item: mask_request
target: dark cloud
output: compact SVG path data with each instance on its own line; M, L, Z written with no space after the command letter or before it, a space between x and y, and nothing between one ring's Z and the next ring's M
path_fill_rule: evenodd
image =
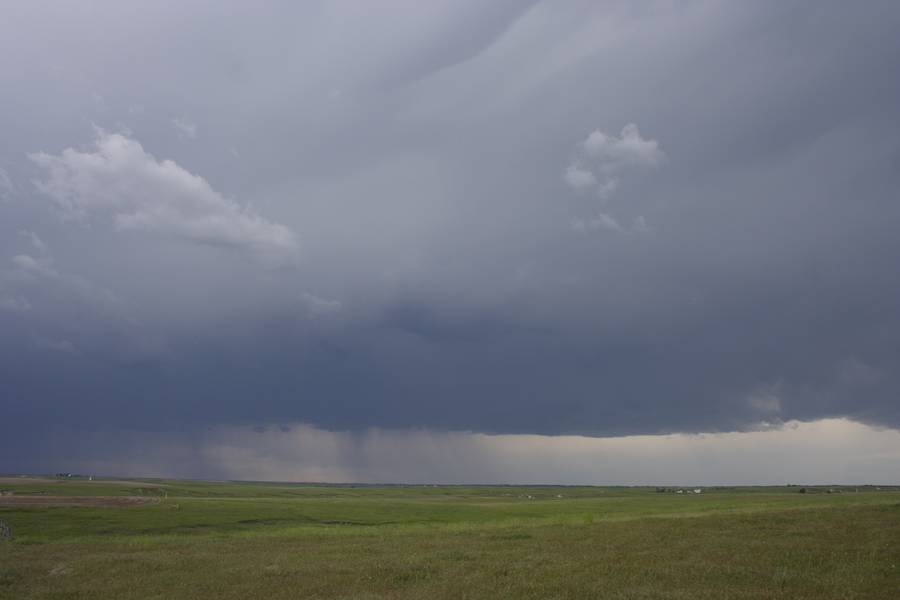
M408 430L325 431L304 424L288 428L233 426L209 428L188 433L179 431L151 432L133 430L113 432L57 430L40 444L26 443L30 453L16 465L21 469L40 470L49 458L57 468L81 474L319 482L494 484L719 485L748 485L822 482L852 484L896 484L900 431L880 429L838 418L808 423L790 422L784 428L705 435L630 436L609 438L566 436L506 435Z
M400 3L365 9L342 3L287 4L269 14L238 4L158 4L135 11L103 2L86 11L15 2L0 27L0 53L24 58L0 64L5 91L0 101L0 398L5 416L18 424L0 445L5 454L58 425L99 429L199 430L211 424L309 423L330 429L423 428L501 433L619 434L742 430L783 421L846 417L878 425L900 427L900 270L900 174L900 48L895 40L900 11L895 3L612 3Z

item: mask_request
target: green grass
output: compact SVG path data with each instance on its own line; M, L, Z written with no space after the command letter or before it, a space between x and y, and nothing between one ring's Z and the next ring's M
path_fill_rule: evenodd
M692 598L900 598L900 492L842 488L840 493L798 493L798 488L705 488L703 494L660 494L649 488L405 486L342 486L150 480L140 482L80 481L41 482L24 480L0 485L24 493L163 496L159 503L132 507L0 507L0 519L11 525L16 538L0 544L0 598Z

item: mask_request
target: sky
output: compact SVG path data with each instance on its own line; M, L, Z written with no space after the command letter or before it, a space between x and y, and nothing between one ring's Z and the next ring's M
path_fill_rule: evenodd
M6 0L0 24L0 260L0 472L53 472L322 481L602 483L900 483L900 5L893 1L845 2L594 1L176 2L57 2Z

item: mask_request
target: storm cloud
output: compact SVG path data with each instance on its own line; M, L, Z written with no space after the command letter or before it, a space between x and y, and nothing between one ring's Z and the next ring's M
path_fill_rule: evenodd
M605 437L518 435L490 435L468 432L439 432L422 429L327 431L304 425L218 427L188 434L180 432L123 431L99 434L90 431L64 432L32 450L22 466L42 465L45 458L69 449L66 465L81 474L107 473L116 475L341 483L476 484L737 485L775 485L835 482L854 484L897 482L896 465L900 457L900 430L875 428L841 419L826 419L811 423L789 422L778 428L748 432Z
M18 470L27 448L66 430L190 435L286 422L338 433L378 430L446 433L615 436L748 431L826 419L846 419L875 427L900 428L900 55L897 2L571 2L500 2L280 3L265 12L245 3L7 3L0 31L1 65L0 132L0 407L13 428L0 439L0 470Z

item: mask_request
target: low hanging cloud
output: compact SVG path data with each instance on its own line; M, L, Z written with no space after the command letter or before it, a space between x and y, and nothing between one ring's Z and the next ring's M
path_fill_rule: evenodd
M265 260L283 260L295 255L297 244L294 233L285 226L265 219L248 207L243 207L214 190L205 179L188 171L171 160L159 160L145 150L138 141L122 134L99 131L92 151L80 151L70 147L57 156L41 152L27 155L44 173L44 178L36 182L38 190L53 199L66 217L73 220L86 220L95 215L108 215L119 231L142 231L198 243L239 248Z
M626 125L618 136L608 134L599 129L594 130L578 147L578 153L567 168L564 175L565 182L571 187L579 192L592 190L605 201L619 189L621 174L628 169L657 167L665 161L666 157L657 140L643 138L636 124L631 123Z
M631 123L626 125L622 130L619 137L609 135L598 129L592 132L582 144L585 154L592 159L597 161L599 169L605 174L610 176L630 167L648 166L652 167L661 164L666 157L656 140L643 138L636 124Z
M657 140L643 138L636 124L626 124L619 136L608 134L599 129L594 130L578 147L578 152L564 172L563 179L575 192L594 192L605 204L619 189L622 175L626 170L657 167L665 161L666 157ZM624 233L642 233L648 230L643 216L638 216L631 227L624 225L614 216L604 209L591 217L573 221L573 229L580 232L600 230L606 230Z
M579 191L593 188L599 183L593 173L585 168L581 164L575 163L568 166L565 172L564 177L565 182L574 189Z
M368 429L360 431L331 431L299 423L259 426L218 426L191 433L141 431L87 432L64 429L55 431L50 447L37 448L20 464L0 456L0 469L25 466L35 473L60 467L43 457L56 446L67 448L65 467L84 473L110 475L332 482L336 483L553 484L624 485L740 485L797 483L898 484L897 460L900 456L900 432L842 419L824 419L811 422L792 421L764 430L696 435L682 434L604 437L521 435L498 435L453 431Z

